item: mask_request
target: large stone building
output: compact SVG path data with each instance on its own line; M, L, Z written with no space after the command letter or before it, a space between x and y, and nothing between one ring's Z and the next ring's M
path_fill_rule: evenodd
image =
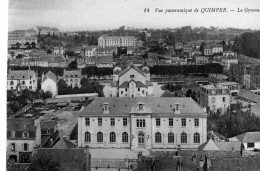
M199 91L199 104L204 107L208 107L210 111L216 112L218 109L222 111L222 112L226 110L230 105L230 96L229 89L227 86L223 86L215 84L211 84L213 85L207 85L201 86L200 90Z
M33 47L35 48L38 43L37 41L37 37L35 36L21 36L13 37L9 36L8 39L8 46L9 48L13 47L18 48L25 48L29 46Z
M100 38L99 36L98 42L98 46L105 47L109 46L126 47L135 47L135 43L136 39L134 36L101 36Z
M36 71L30 70L10 70L8 71L7 82L7 90L14 90L19 92L20 91L26 89L28 89L32 91L36 91L37 89L37 76L35 72Z
M126 97L122 98L114 97L98 97L84 109L76 113L78 116L78 147L83 147L88 144L91 149L111 149L115 150L120 149L129 150L129 154L133 152L137 152L141 151L149 154L150 151L174 151L178 148L185 149L195 149L207 140L207 114L192 98L182 97L157 98L151 97Z
M116 97L136 97L153 96L153 85L150 81L150 72L149 67L145 66L142 67L141 70L137 68L132 64L131 64L123 70L122 71L121 67L116 66L113 71L113 81L111 91L111 96Z

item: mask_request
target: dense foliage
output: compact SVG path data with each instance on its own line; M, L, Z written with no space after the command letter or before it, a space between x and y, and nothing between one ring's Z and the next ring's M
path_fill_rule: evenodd
M216 73L221 74L223 71L222 67L223 68L220 64L212 63L208 63L210 64L202 65L184 65L180 66L166 65L156 65L150 68L150 74L153 75L176 75L181 74L186 76L190 74L191 73L203 73L201 74L208 73Z
M59 80L58 85L58 93L59 95L74 94L94 93L97 93L99 97L104 97L103 88L103 86L97 82L96 81L92 82L90 82L84 77L83 77L80 82L81 86L80 88L76 86L73 89L71 86L67 86L66 82L63 79Z
M207 125L208 123L207 127L208 131L212 130L217 132L227 137L228 138L233 137L237 135L252 131L260 131L260 118L252 114L248 111L245 112L241 110L242 108L241 104L233 104L230 109L226 110L228 111L223 114L220 114L220 112L215 113L215 114L211 113L208 118Z
M244 55L260 59L260 32L258 31L259 32L244 33L240 36L235 38L233 48L234 51Z

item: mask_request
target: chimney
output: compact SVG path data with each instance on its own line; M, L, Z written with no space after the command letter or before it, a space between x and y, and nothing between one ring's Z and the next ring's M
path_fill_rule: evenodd
M108 102L104 102L103 105L103 114L109 114L109 103Z
M180 114L180 111L179 106L180 108L180 103L175 103L175 107L174 114Z

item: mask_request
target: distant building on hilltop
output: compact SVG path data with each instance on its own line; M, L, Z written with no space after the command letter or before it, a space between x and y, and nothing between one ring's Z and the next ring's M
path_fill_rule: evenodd
M49 35L47 34L54 35L58 35L59 31L57 28L53 28L46 26L36 26L32 29L36 31L37 35Z
M98 42L98 46L105 47L109 46L126 47L135 47L135 43L136 39L134 36L101 36L100 38L99 36Z

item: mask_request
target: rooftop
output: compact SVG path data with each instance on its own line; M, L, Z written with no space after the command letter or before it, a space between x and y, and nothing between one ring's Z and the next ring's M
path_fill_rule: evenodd
M180 108L181 114L194 115L202 115L206 117L207 115L203 110L192 98L188 97L166 97L162 98L158 97L126 97L122 98L114 97L97 97L82 111L76 112L76 114L81 115L103 115L103 109L102 107L104 103L109 103L109 112L113 115L129 115L133 107L136 107L138 102L143 102L146 106L151 108L152 113L165 115L166 114L173 114L173 108L175 107L175 103L180 103L179 110Z
M239 140L243 143L252 142L260 142L260 132L246 132L248 133L241 134L237 136L236 136L238 140Z
M30 75L32 77L36 75L35 71L33 70L9 70L7 78L9 80L18 80L16 79L26 80L30 79Z

